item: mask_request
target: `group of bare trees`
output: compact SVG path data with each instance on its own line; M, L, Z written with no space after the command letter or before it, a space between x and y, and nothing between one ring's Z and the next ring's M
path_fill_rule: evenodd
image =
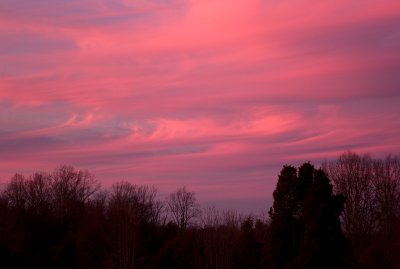
M88 171L77 170L70 166L61 166L50 173L38 172L28 176L15 174L0 192L0 259L4 268L120 268L237 268L238 258L245 260L245 256L239 256L246 240L242 226L246 219L234 210L220 211L213 207L201 210L194 193L183 187L172 193L164 199L160 199L155 187L135 185L127 182L117 182L109 188L102 188ZM253 234L253 223L250 231L248 227L245 234ZM256 253L261 253L261 248L259 243Z
M12 206L19 208L24 207L39 210L51 207L55 210L59 211L68 210L68 206L72 203L86 203L91 196L100 188L92 175L87 171L76 171L73 167L67 166L62 166L57 169L51 174L41 172L35 173L27 178L20 174L15 174L4 190L4 196Z
M400 210L400 156L395 156L389 155L382 159L374 159L369 154L361 155L351 152L346 152L336 160L323 165L334 184L334 188L336 193L344 195L346 199L343 215L341 216L342 226L352 246L356 260L360 268L364 268L363 263L373 263L381 268L400 268L399 260L393 250L396 246L388 247L392 244L396 245L399 244ZM377 260L368 262L372 258Z
M126 182L119 182L115 184L108 190L100 190L100 185L88 171L77 170L71 166L61 166L51 173L41 172L37 172L30 176L26 177L21 174L15 174L10 181L2 191L2 197L7 200L8 205L12 207L36 210L52 210L58 213L65 213L75 205L81 204L82 205L97 202L107 203L109 212L120 214L122 213L127 214L124 219L129 219L133 223L137 223L145 219L150 222L155 223L160 223L169 219L182 229L185 229L195 219L201 215L201 211L194 192L187 191L185 186L170 194L164 202L157 198L157 189L154 187L136 185Z

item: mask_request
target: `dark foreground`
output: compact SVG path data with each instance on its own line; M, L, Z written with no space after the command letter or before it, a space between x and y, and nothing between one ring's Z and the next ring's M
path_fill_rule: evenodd
M101 189L89 172L78 171L71 167L60 167L52 173L36 173L28 177L16 175L3 187L0 198L0 268L271 268L276 269L307 268L400 268L400 158L394 157L377 160L347 152L336 161L324 165L323 170L306 163L300 167L284 166L279 176L274 196L274 203L267 220L251 216L242 216L234 211L219 211L212 207L200 210L193 193L182 188L162 201L158 199L154 188L126 183L115 184L110 190Z

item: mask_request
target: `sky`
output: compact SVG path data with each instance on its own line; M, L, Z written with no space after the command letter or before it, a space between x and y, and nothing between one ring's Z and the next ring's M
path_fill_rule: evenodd
M284 164L295 165L310 161L316 164L336 158L346 150L380 156L400 151L400 1L396 0L234 0L0 0L0 181L5 182L16 172L27 174L37 171L50 171L61 164L72 165L79 169L89 169L105 187L119 181L157 186L162 196L182 186L195 192L199 202L256 211L270 207L279 171Z

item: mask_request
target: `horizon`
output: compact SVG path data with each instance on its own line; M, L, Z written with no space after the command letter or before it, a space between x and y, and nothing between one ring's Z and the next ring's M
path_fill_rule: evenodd
M155 185L163 196L185 186L195 193L199 202L247 211L251 208L269 208L279 172L284 164L297 166L308 161L318 167L325 161L333 160L346 150L378 157L400 153L400 2L369 0L358 3L346 1L272 1L250 0L226 1L197 0L133 1L126 0L36 1L22 1L2 0L0 7L0 183L7 182L14 173L30 174L36 171L50 171L63 164L89 170L105 188L121 180L140 185Z
M272 192L270 196L266 195L254 198L242 197L218 200L204 200L198 197L197 193L191 189L187 190L193 192L196 200L201 210L205 210L210 207L214 207L221 213L225 211L233 211L240 214L239 218L244 218L248 217L259 218L265 220L269 218L268 213L269 210L272 206L273 203ZM103 190L108 193L112 190L113 184L126 182L138 186L142 186L155 187L156 191L156 196L160 201L164 201L168 198L170 194L175 192L182 187L188 187L185 185L179 186L174 190L167 192L159 189L157 185L142 184L138 184L133 180L117 180L109 185L103 185L90 170L84 169L80 169L76 167L70 166L77 171L87 171L96 181L99 185L99 191ZM389 153L385 155L378 156L372 155L369 153L359 153L348 150L333 159L324 159L321 163L317 165L310 161L302 162L296 165L287 163L281 166L276 176L275 184L278 182L279 174L282 169L286 166L296 167L300 167L301 164L310 163L317 169L323 169L323 163L333 163L338 160L338 158L348 153L353 153L361 157L368 156L376 160L384 160L390 156L400 157L400 154ZM23 176L27 181L35 172L49 174L49 175L61 167L69 166L69 165L60 165L51 170L47 171L41 170L32 171L31 174L26 174L15 172L13 176L18 174ZM9 184L12 177L5 180L0 179L0 192ZM275 189L276 185L272 188Z

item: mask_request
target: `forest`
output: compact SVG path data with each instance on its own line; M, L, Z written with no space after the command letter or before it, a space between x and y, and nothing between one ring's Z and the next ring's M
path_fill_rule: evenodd
M29 176L16 174L2 186L0 194L0 268L205 268L245 268L292 269L335 268L368 269L373 268L400 269L400 155L389 155L384 158L374 158L349 151L317 168L308 161L298 167L285 165L278 176L272 204L265 219L253 214L243 215L234 210L221 210L214 206L202 207L193 192L184 186L160 200L156 187L136 185L130 182L119 182L108 188L102 188L90 172L76 169L70 166L61 166L50 172L36 172Z

